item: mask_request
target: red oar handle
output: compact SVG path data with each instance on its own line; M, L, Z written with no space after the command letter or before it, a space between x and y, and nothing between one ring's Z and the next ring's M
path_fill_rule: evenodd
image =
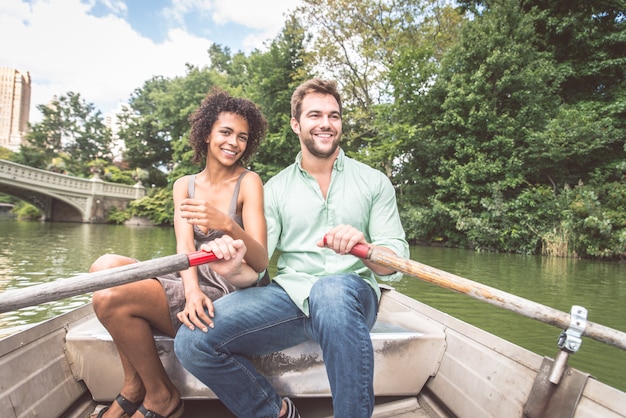
M358 243L350 250L350 253L355 256L364 259L369 259L369 258L371 254L371 249L368 244Z
M199 265L204 264L218 260L218 259L213 252L203 251L196 251L187 254L189 262L190 267Z
M369 258L371 254L371 249L368 244L358 243L350 250L350 254L363 259L369 259ZM325 247L327 245L327 241L326 234L323 239L323 243Z

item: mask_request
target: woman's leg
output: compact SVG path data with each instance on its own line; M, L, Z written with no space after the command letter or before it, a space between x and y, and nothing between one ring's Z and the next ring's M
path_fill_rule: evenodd
M175 331L171 322L167 300L162 285L156 279L147 279L102 290L95 292L93 298L94 311L101 322L109 332L118 349L125 375L123 386L120 393L132 402L143 401L145 408L166 416L175 409L181 396L168 377L158 355L153 336L153 328L174 337ZM122 256L106 255L96 261L89 271L95 271L132 263L136 260ZM120 417L123 412L115 401L104 416L109 417Z

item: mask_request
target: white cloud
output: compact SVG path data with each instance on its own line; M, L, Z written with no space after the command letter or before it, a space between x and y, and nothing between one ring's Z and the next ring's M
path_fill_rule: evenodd
M199 13L206 16L213 8L213 0L172 0L171 7L164 8L163 13L164 17L171 19L179 25L184 25L185 16L191 13Z
M225 1L215 0L213 19L216 22L226 21L239 23L244 26L254 28L260 30L258 34L245 37L242 42L244 49L249 50L256 48L260 48L263 42L269 39L273 39L279 32L285 21L286 13L294 8L298 3L298 1L292 0L268 0L258 3L253 0L233 0Z
M195 14L208 17L218 26L228 23L234 23L257 30L256 34L246 36L241 40L242 50L249 51L255 48L262 48L264 42L275 37L282 28L287 13L298 5L300 0L268 0L261 2L257 0L172 0L172 6L164 10L164 15L183 26L186 15Z
M251 28L267 31L274 31L278 28L279 29L284 21L284 14L288 11L292 9L298 4L298 0L267 0L263 1L255 0L172 0L172 6L166 9L168 16L182 23L185 15L192 13L199 13L203 15L210 15L213 21L217 23L233 22Z
M292 0L266 0L260 4L254 1L248 0L238 0L220 1L215 1L213 17L216 22L225 21L236 22L245 26L268 31L280 28L285 19L284 13L295 6L296 2Z
M99 0L107 9L112 11L116 13L117 14L125 14L127 11L127 7L123 0ZM89 0L90 4L95 4L96 0Z
M133 91L154 75L169 77L184 75L186 63L202 66L208 64L207 50L211 44L211 40L194 35L180 23L186 13L207 13L218 22L234 22L266 32L249 47L261 47L263 41L276 35L284 22L283 13L298 0L272 0L260 3L256 0L211 1L207 0L174 0L167 12L170 19L167 37L163 42L158 43L137 33L125 19L127 10L124 2L119 0L100 0L112 13L102 18L88 14L95 1L87 3L76 0L2 0L0 7L0 39L4 40L0 53L0 65L30 72L32 80L31 122L37 122L40 117L34 106L46 103L54 96L71 91L80 93L82 97L104 113L115 110L120 102L125 102Z

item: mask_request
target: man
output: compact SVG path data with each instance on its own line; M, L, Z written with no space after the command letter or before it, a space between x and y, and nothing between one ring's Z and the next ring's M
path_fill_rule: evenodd
M291 400L281 397L247 359L251 356L275 352L308 340L320 343L333 397L334 415L340 417L370 417L374 406L373 381L373 352L369 332L376 319L380 291L374 275L387 280L398 279L402 274L347 254L356 243L363 243L408 258L408 247L400 221L393 186L382 173L347 157L339 146L342 130L342 112L341 101L335 82L313 79L300 85L293 94L291 127L299 137L301 150L293 164L268 181L264 188L269 253L279 249L278 273L269 286L248 288L227 295L214 302L215 316L208 332L181 327L175 341L176 352L184 367L209 387L237 417L300 417ZM223 274L242 258L238 255L214 269L224 269ZM234 274L252 274L251 269L239 264ZM223 252L235 254L243 249L228 247Z

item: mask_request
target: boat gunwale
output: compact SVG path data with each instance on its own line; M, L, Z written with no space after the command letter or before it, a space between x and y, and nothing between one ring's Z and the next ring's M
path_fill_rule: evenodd
M0 339L0 356L6 355L21 348L26 345L35 341L49 334L57 331L62 328L68 330L70 326L90 319L94 314L91 302L56 316L50 319L37 323L26 329Z

